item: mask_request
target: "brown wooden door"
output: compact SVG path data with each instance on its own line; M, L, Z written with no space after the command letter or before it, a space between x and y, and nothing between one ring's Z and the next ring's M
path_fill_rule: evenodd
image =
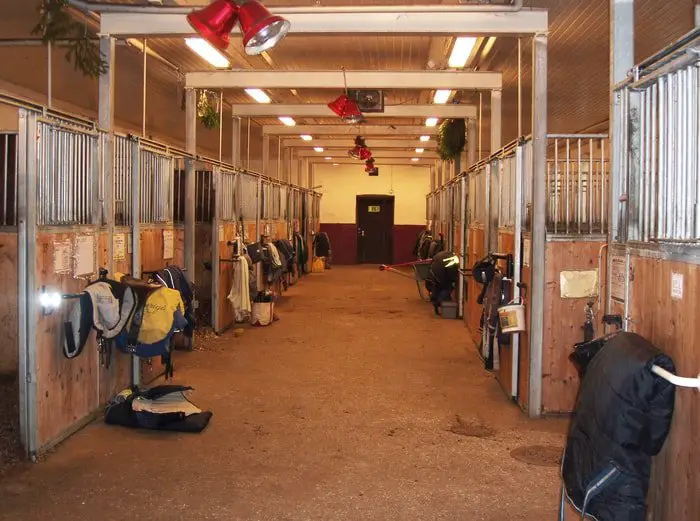
M358 263L381 264L390 264L393 260L393 235L394 213L394 196L357 196L356 213L358 240Z

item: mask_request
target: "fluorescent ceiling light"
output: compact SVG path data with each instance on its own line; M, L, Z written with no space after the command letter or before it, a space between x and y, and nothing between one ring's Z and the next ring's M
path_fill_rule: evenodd
M310 141L312 140L312 136L308 135L300 135L300 138L305 141Z
M435 93L433 102L436 104L445 104L448 100L451 94L451 90L437 90Z
M322 147L314 147L314 151L318 152L319 153L324 152L324 148Z
M329 156L324 158L327 160L331 160L333 158Z
M265 92L260 89L254 88L248 88L244 91L258 103L269 103L272 101L269 97Z
M419 154L424 152L424 148L416 148L415 151L416 153L420 153Z
M477 39L474 37L458 37L455 41L448 63L448 66L452 68L460 68L465 66L476 44Z
M425 122L425 126L430 127L434 127L437 125L438 119L433 117L431 118L427 118Z
M333 163L333 166L339 166L339 163Z
M282 116L278 118L284 125L289 126L294 126L296 125L296 121L292 118L290 117Z
M205 40L200 38L186 38L185 42L188 47L211 65L217 68L230 68L230 62L224 55Z
M410 160L414 162L418 162L420 160L418 159L420 158L414 157Z
M420 136L420 141L422 142L426 142L430 140L430 136L424 135L425 136Z

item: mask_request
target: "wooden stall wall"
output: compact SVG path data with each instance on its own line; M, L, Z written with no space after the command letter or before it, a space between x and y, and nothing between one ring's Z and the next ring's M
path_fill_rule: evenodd
M0 320L3 325L3 340L0 344L0 379L7 378L14 380L18 373L19 356L18 333L18 297L17 234L13 232L0 232L0 283L3 293L0 303Z
M482 309L477 300L482 288L472 277L469 276L467 286L467 299L465 309L464 320L474 341L478 347L481 335L479 331ZM467 263L467 268L471 268L478 260L484 257L484 228L474 225L468 229L469 237L469 247Z
M100 406L99 358L93 331L81 354L73 359L66 359L62 350L63 325L71 308L69 300L59 309L51 315L44 316L39 308L33 317L28 317L29 322L36 324L36 361L37 381L36 385L37 445L40 451L44 451L70 434L85 423ZM80 231L72 230L59 233L39 232L37 236L36 262L35 266L37 287L45 286L47 290L63 293L78 293L87 285L85 280L75 278L71 275L59 275L54 273L54 244L66 241L73 241ZM94 233L91 229L85 233Z
M219 286L217 308L221 330L219 333L234 325L234 316L233 309L228 298L230 292L233 284L233 270L234 266L232 262L219 262ZM222 234L217 238L221 239L219 243L220 258L230 260L233 256L233 248L227 242L235 240L237 227L235 223L227 222L222 225Z
M530 356L529 331L526 327L526 331L520 334L519 362L518 379L518 394L517 399L518 403L523 410L527 410L529 399L529 366ZM526 258L525 254L529 252L529 248L523 248L523 265L521 281L525 286L525 291L521 293L525 307L525 315L526 323L529 328L531 313L531 302L530 298L531 276L530 257ZM529 243L532 235L526 232L523 236L523 244Z
M561 297L560 273L564 271L597 270L599 263L598 256L603 242L593 241L565 240L547 243L546 250L545 319L543 339L543 366L542 399L543 413L568 413L573 411L578 391L579 383L577 371L568 358L574 344L583 340L583 327L586 305L590 298L580 298L574 299Z
M700 266L673 261L631 256L630 264L633 277L630 289L630 330L641 335L672 357L676 367L676 373L683 376L696 376L700 370L700 332L698 295L700 295ZM670 434L661 453L654 461L652 481L650 489L650 519L687 521L696 520L700 512L700 449L697 442L700 437L700 397L696 390L677 388L675 410ZM674 273L679 291L673 289Z

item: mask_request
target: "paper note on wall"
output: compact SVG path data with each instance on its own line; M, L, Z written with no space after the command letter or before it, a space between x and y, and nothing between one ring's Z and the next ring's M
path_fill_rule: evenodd
M584 298L596 296L598 293L598 270L587 270L585 271L564 271L560 272L560 294L561 298Z
M54 244L54 257L53 261L55 274L71 274L72 249L72 245L71 241L63 241Z
M218 242L224 242L225 240L224 228L223 226L219 226L218 235Z
M531 243L531 241L529 238L524 238L523 243L523 249L522 253L523 257L523 266L528 267L530 266Z
M115 234L113 240L113 259L116 261L122 261L126 259L126 234Z
M683 300L683 293L684 279L683 274L679 273L672 273L671 286L671 298L675 300Z
M78 235L75 240L75 263L74 276L77 277L95 274L95 246L94 235Z
M174 234L173 230L163 230L163 259L172 259L174 256Z
M611 299L623 303L625 302L627 271L626 264L626 260L624 256L613 256L611 259Z

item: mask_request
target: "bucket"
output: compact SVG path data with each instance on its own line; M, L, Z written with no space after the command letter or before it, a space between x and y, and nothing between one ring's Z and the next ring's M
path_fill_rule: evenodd
M513 333L525 331L525 306L521 303L515 303L515 300L503 306L498 308L499 320L502 333Z

